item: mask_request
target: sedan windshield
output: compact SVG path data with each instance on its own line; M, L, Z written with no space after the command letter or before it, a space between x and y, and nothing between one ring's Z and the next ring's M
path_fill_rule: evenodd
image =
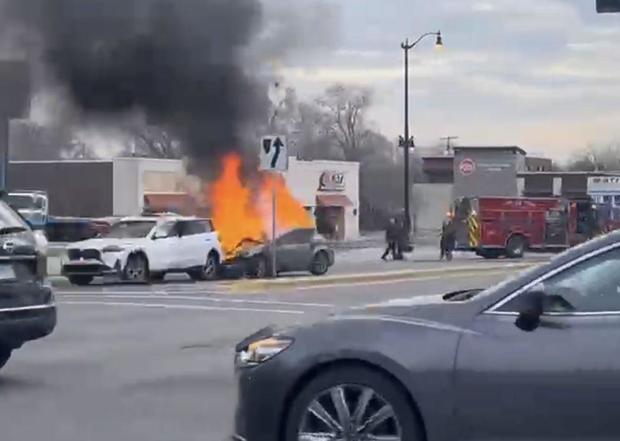
M106 236L108 238L129 239L127 238L145 238L157 223L153 221L131 221L129 222L120 222L112 226L109 232Z
M0 200L0 232L12 232L23 231L28 229L27 223L9 206L4 202Z

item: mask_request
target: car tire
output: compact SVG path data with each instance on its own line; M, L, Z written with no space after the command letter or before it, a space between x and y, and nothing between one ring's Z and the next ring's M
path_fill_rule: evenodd
M189 271L188 274L192 280L197 281L212 281L216 280L219 276L220 272L220 264L218 256L215 252L211 252L206 258L205 265L200 268Z
M79 275L81 276L70 276L68 277L69 281L72 285L82 286L86 286L90 284L93 280L94 278L95 277L91 276Z
M201 281L210 281L217 280L220 274L220 260L215 252L210 252L204 265L199 269L193 270L188 273L192 280Z
M1 369L6 365L10 358L12 353L12 350L7 348L0 348L0 369Z
M336 429L333 433L327 424L320 421L310 409L316 410L318 405L328 412L336 422L354 432L370 420L373 415L386 406L390 407L390 416L374 429L375 433L366 433L366 435L374 435L377 439L383 436L406 441L422 441L424 436L418 416L412 407L406 393L400 385L387 376L375 370L353 364L349 364L326 369L308 382L293 400L285 422L285 441L299 441L301 432L306 431L321 435L325 433L325 439L350 439ZM344 424L336 409L334 398L334 391L336 397L342 396L349 415L349 424ZM359 405L364 395L371 398L367 403L366 409L358 418L354 418ZM340 395L341 390L345 391Z
M326 274L329 268L329 259L326 253L321 251L314 255L311 265L310 271L313 275L320 276Z
M519 235L515 235L510 238L507 244L506 249L506 255L510 258L522 258L524 254L526 246L526 241L524 237Z
M123 271L123 280L128 282L139 283L149 283L149 275L148 262L145 256L141 254L131 254L128 258L127 262Z

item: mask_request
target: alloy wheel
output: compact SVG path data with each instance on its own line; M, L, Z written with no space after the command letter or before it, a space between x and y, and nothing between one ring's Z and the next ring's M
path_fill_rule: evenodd
M298 433L298 441L402 441L402 435L401 426L391 404L369 387L357 385L341 385L330 388L318 395L309 405L304 413Z
M147 269L145 260L138 256L130 257L125 270L125 279L132 281L142 281L146 279L146 273Z
M215 278L217 274L217 260L213 255L209 255L206 262L204 267L203 268L203 276L205 280L211 280Z

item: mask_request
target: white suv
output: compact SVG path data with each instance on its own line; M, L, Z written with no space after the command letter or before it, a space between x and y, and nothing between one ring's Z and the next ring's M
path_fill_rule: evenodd
M167 217L141 217L125 218L114 224L105 237L92 239L72 244L67 248L68 260L63 266L62 272L73 285L88 285L96 276L117 275L126 281L143 282L162 280L166 273L185 272L194 280L213 280L218 276L222 253L220 242L210 220L205 219L165 216Z

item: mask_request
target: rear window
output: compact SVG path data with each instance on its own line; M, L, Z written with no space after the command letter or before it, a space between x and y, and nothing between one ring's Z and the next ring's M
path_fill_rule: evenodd
M202 220L195 221L189 221L183 223L183 235L194 235L207 233L212 231L211 227L210 222Z

